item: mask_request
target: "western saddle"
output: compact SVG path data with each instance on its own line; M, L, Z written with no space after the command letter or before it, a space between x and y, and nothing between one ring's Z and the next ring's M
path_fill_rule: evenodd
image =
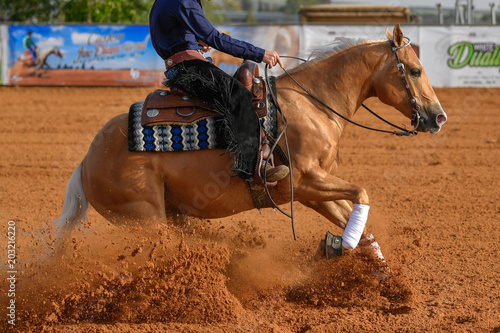
M158 89L147 96L143 108L141 118L141 122L143 126L151 126L165 124L183 124L188 125L207 118L216 117L221 117L220 113L215 112L213 106L204 100L176 89L167 90L163 89ZM273 139L269 134L264 131L261 126L260 144L259 147L258 160L252 181L257 184L265 184L270 187L275 186L278 180L282 179L288 175L288 167L281 165L275 167L273 154L270 149L270 144ZM240 81L252 94L252 103L257 114L260 119L267 116L268 105L267 100L267 88L264 80L259 74L259 69L255 62L244 61L233 76ZM266 175L266 180L264 180L264 172ZM267 169L264 169L267 161Z

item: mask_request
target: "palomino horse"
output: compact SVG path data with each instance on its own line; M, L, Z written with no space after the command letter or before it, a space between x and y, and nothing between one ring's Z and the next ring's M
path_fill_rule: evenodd
M82 162L74 172L68 184L63 212L59 222L61 229L70 230L77 222L86 218L86 211L89 203L104 217L115 224L161 222L182 214L202 218L221 218L254 208L247 184L237 177L232 177L232 158L220 150L210 150L175 152L129 152L127 142L127 114L122 114L110 120L97 135ZM351 118L366 98L376 96L383 102L395 108L409 118L418 114L419 121L415 129L422 132L437 133L446 121L446 116L417 57L404 36L398 24L392 34L387 30L388 40L366 41L344 47L300 66L291 71L291 75L306 88L315 90L313 94L347 119ZM288 121L287 131L295 199L318 212L338 226L347 230L352 221L357 239L343 246L349 250L357 246L368 215L366 209L353 218L356 207L369 207L369 197L364 188L347 182L335 176L338 166L338 142L347 121L329 110L305 93L289 76L284 75L276 79L279 104ZM291 182L281 181L269 191L278 205L290 202ZM403 74L408 84L408 89L401 78ZM349 202L354 203L354 211Z
M31 53L27 50L19 57L16 63L12 68L12 74L16 74L20 76L35 75L41 75L42 69L51 69L51 68L47 61L48 57L52 55L62 58L63 56L61 52L58 47L49 47L41 50L37 50L37 61L36 64Z
M52 47L41 50L38 55L38 58L40 62L40 68L43 68L52 69L48 63L47 64L47 59L50 55L54 55L62 59L63 56L61 52L58 47Z
M29 67L33 67L38 64L41 68L45 67L51 69L47 62L47 58L52 54L60 58L64 57L58 47L49 47L44 49L36 51L38 63L35 64L33 57L27 49L18 60L20 62L25 66Z

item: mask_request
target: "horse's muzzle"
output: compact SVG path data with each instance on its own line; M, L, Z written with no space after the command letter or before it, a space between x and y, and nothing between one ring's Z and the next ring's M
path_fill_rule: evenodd
M417 130L423 132L429 131L433 134L438 133L441 129L442 126L446 123L448 119L446 114L440 107L439 110L426 110L421 116L419 125Z

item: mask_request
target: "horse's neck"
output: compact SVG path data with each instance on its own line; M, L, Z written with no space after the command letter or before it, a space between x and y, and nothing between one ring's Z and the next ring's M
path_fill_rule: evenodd
M54 49L52 48L46 48L48 49L44 49L40 51L40 53L39 58L44 59L49 55L54 52Z
M309 64L301 66L291 73L295 80L314 95L341 115L349 119L353 116L364 100L373 95L371 86L374 70L378 65L382 52L380 42L372 42L368 44L356 45L340 52L315 61ZM291 88L303 97L304 93L287 75L282 75L277 81L278 89L281 85L284 89ZM342 119L326 108L317 103L318 107L307 110L314 116L318 113L325 113L337 123L343 123Z

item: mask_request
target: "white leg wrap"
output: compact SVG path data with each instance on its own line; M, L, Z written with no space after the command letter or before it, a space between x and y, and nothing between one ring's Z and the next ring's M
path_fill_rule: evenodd
M352 250L357 247L366 224L370 207L371 206L360 204L354 204L353 211L351 212L349 220L342 236L342 246L348 250Z

